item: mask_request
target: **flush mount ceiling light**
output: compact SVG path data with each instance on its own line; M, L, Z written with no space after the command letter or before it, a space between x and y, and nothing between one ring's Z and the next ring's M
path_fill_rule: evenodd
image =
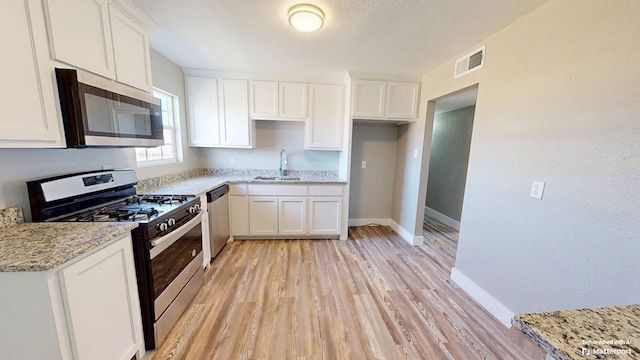
M325 16L323 11L319 8L310 4L299 4L289 8L288 16L290 25L297 30L303 32L313 32L319 30L323 25Z

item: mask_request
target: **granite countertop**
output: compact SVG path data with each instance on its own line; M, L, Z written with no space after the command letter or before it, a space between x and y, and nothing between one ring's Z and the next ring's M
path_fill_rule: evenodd
M640 359L640 305L559 311L518 315L514 318L514 325L556 359L560 360L571 359Z
M67 222L54 222L50 223L19 223L0 229L0 272L13 272L44 271L52 269L70 260L118 237L125 234L138 226L135 222L122 223L118 222L71 223Z
M254 174L249 175L208 175L190 178L182 180L169 184L144 190L143 193L148 194L196 195L199 195L214 189L219 186L225 184L251 183L252 184L334 184L345 185L347 182L335 176L324 176L320 175L312 176L299 176L301 180L256 180ZM289 175L293 177L299 175Z

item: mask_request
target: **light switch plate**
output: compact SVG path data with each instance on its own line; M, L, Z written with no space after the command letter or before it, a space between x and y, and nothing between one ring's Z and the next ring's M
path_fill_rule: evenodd
M367 167L367 163L364 159L361 163L361 168L363 168L363 169Z
M532 184L530 195L531 198L542 200L545 184L544 182L538 181L533 181Z

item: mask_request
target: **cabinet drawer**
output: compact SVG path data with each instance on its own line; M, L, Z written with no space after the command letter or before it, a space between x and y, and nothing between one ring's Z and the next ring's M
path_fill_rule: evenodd
M229 184L229 194L232 195L247 195L247 185L245 184Z
M309 185L308 192L309 196L342 196L344 187L343 185Z
M307 196L307 185L297 184L298 185L290 184L285 185L273 184L248 184L248 191L249 195L274 196Z

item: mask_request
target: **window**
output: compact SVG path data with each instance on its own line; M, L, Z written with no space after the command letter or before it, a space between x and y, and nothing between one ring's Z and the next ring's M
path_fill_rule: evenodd
M161 100L162 117L164 137L164 145L152 148L136 148L136 159L138 166L148 166L172 163L178 162L182 160L181 147L180 139L181 139L179 126L180 122L178 97L159 89L154 88L153 96Z

